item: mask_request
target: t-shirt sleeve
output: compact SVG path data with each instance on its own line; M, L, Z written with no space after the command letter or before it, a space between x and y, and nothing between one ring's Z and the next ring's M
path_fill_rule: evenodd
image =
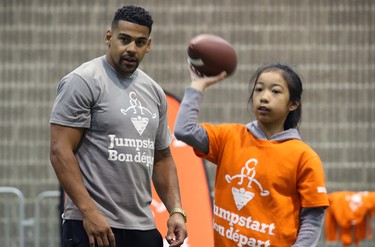
M228 126L227 124L223 124L215 125L208 123L202 123L201 125L205 130L207 134L208 140L208 153L206 154L200 151L194 149L195 154L199 157L206 159L211 162L215 164L219 164L222 157L225 140L225 139L227 135Z
M82 78L75 74L71 73L63 78L59 83L57 89L57 94L52 110L50 119L50 123L52 123L72 127L89 128L91 120L91 107L93 102L93 98L92 93L89 88L86 82Z
M306 208L310 207L327 206L329 205L327 192L325 184L325 180L323 168L321 161L318 155L315 154L302 163L298 175L298 179L297 184L299 193L301 196L302 207Z

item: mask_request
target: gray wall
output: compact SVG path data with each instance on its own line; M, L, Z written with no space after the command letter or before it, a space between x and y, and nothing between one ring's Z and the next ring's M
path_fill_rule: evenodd
M27 208L26 216L33 217L33 203L36 196L43 191L58 189L58 183L49 161L49 117L57 83L61 77L83 62L105 53L104 35L116 8L124 4L131 3L142 5L150 11L154 17L153 42L152 52L147 55L141 68L158 81L163 88L181 98L185 88L189 83L186 59L186 50L188 42L194 35L207 32L219 35L231 42L238 53L239 64L235 74L226 80L208 90L205 96L201 117L201 121L220 122L247 122L254 118L247 113L246 105L249 78L260 64L271 62L283 62L294 66L303 78L304 85L302 133L303 139L317 151L324 164L329 192L340 190L375 190L375 39L375 0L264 0L260 1L246 0L190 0L186 1L166 0L111 1L93 0L2 0L0 6L0 186L15 186L25 194ZM209 165L208 172L211 177L215 172L215 167ZM0 194L0 203L8 199Z

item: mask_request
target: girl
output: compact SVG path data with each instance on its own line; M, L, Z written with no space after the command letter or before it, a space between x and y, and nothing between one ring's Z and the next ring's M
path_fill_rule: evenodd
M175 137L193 147L196 154L217 165L215 184L214 207L214 233L215 247L242 246L264 247L273 246L305 246L309 247L316 246L320 235L325 208L329 205L326 191L322 164L318 155L301 140L297 127L301 117L301 106L302 84L300 78L289 66L278 64L271 64L258 69L251 81L254 85L251 89L247 108L252 109L256 119L246 125L231 123L215 125L207 123L198 124L199 107L203 97L204 89L222 80L226 77L225 71L214 77L200 77L190 68L192 82L191 87L186 89L175 124Z

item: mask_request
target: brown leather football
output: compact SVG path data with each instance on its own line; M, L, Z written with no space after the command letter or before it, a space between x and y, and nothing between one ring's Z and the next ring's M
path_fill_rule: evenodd
M188 61L198 73L199 75L204 76L213 76L217 75L223 71L227 71L227 75L231 75L235 71L237 64L237 57L236 53L234 49L230 43L224 39L216 35L212 34L208 34L200 34L196 36L191 39L188 48Z

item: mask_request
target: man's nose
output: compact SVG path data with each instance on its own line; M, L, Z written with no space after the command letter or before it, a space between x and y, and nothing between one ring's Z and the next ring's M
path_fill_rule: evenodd
M133 41L129 43L127 47L127 51L134 52L136 52L137 48L137 46L134 40Z

